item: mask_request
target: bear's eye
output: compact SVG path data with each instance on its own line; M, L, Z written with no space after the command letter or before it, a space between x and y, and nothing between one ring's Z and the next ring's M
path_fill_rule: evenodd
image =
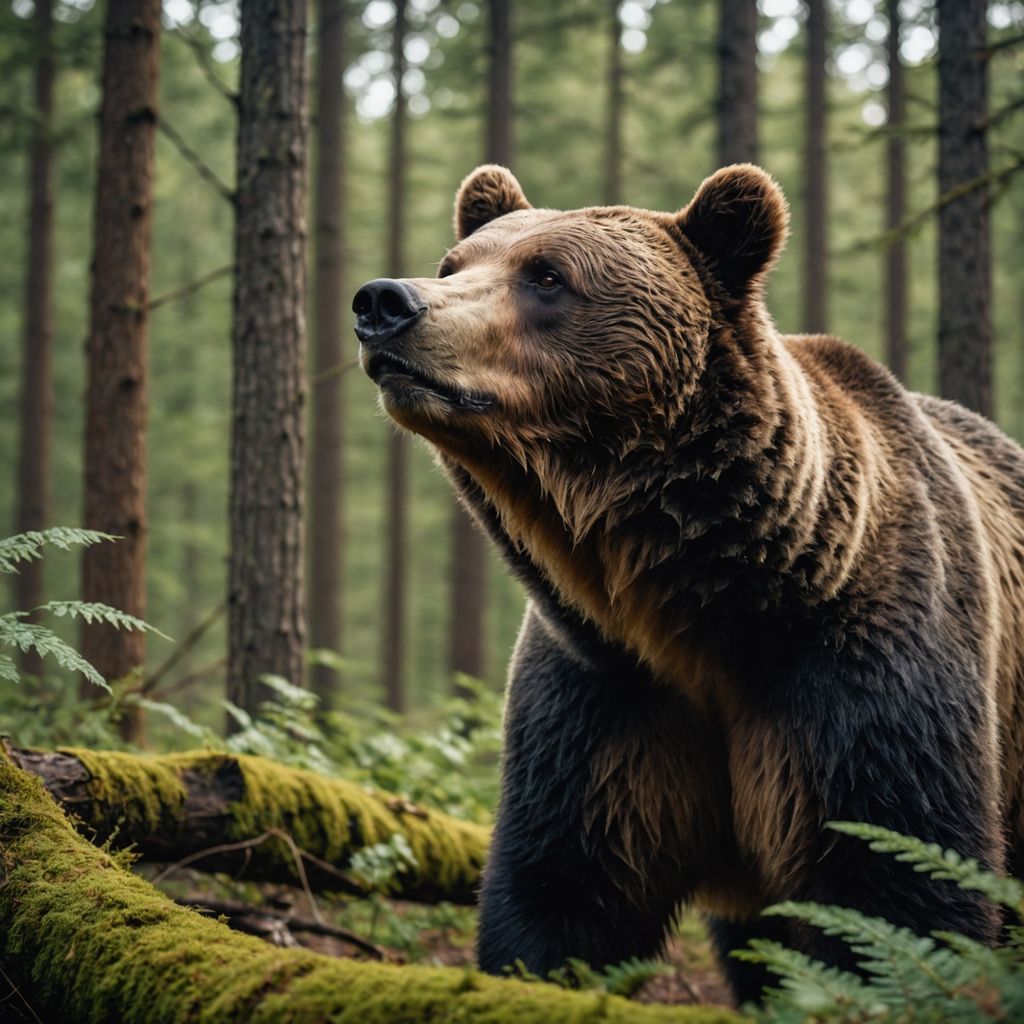
M562 282L561 278L555 271L549 270L544 270L537 273L533 281L536 286L542 290L549 291L561 286Z
M447 259L442 261L437 274L438 278L444 278L451 275L456 272L453 260Z

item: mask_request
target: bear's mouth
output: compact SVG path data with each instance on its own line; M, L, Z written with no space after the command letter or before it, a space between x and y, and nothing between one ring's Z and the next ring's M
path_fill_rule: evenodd
M493 396L445 384L430 375L405 358L388 351L378 351L370 354L365 367L367 375L383 390L404 389L412 388L421 391L425 391L455 408L473 412L482 412L495 404Z

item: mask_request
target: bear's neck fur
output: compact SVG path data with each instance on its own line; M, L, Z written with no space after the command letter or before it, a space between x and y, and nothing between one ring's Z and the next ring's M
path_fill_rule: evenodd
M707 676L714 638L736 637L753 615L787 624L839 593L866 546L887 476L885 451L861 408L850 399L848 373L841 388L828 367L802 353L805 342L782 339L757 301L714 324L702 380L670 439L638 445L614 461L599 444L580 444L571 451L542 446L530 453L526 469L497 450L447 452L469 473L495 511L512 550L530 559L561 601L648 663L657 676ZM873 365L838 342L828 342L861 373Z

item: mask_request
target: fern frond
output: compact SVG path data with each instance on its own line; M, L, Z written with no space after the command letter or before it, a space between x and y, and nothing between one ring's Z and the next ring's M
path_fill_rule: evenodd
M58 617L65 617L82 620L88 623L104 623L119 629L130 631L149 632L168 640L172 639L141 619L102 603L72 600L68 601L58 601L54 600L39 606L35 611L48 613Z
M944 850L936 844L905 836L881 827L862 823L844 822L831 822L826 825L835 831L867 841L871 849L880 852L895 854L897 860L911 864L915 871L926 873L933 878L953 881L961 888L978 891L994 902L1012 909L1020 916L1024 916L1024 883L1016 879L1002 877L984 868L974 858L965 858L951 850Z
M23 652L34 650L41 656L54 658L61 667L83 675L91 682L109 692L110 688L98 671L82 656L47 627L23 621L24 613L15 612L0 615L0 645L15 648Z
M15 682L20 682L20 673L13 659L9 656L4 654L0 654L0 679Z
M777 1009L783 1006L796 1006L802 1013L838 1016L837 1012L843 1008L855 1008L861 1011L865 1020L884 1017L888 1008L865 982L853 974L823 964L801 953L769 940L753 939L748 948L734 951L731 956L744 961L763 964L765 968L780 977L781 990L768 990L766 994L770 1003Z
M660 961L633 957L618 964L607 966L603 972L603 986L608 993L628 998L635 994L645 982L657 976L672 973L672 967Z
M31 531L0 539L0 573L17 573L17 563L36 560L41 557L44 546L49 545L62 550L69 550L74 547L87 547L97 543L120 539L114 536L99 531L65 527L55 527L40 531Z

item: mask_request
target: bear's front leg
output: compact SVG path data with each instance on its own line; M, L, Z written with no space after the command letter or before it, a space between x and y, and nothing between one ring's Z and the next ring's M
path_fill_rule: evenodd
M681 731L686 710L677 696L652 686L644 670L622 657L607 669L588 668L555 641L536 612L532 610L525 621L515 660L506 715L502 797L481 896L478 949L480 967L495 974L518 961L542 977L572 956L595 966L658 954L677 908L696 883L681 837L701 833L692 820L680 820L681 810L701 805L695 790L708 788L702 774L695 786L690 765L679 763L694 755Z
M867 842L825 828L829 820L866 822L954 850L991 868L1001 868L1003 855L998 809L996 760L983 681L972 677L972 665L936 655L937 644L912 651L891 648L884 656L804 655L799 672L784 682L762 677L762 694L733 729L731 759L735 816L742 846L754 854L765 881L769 902L796 900L848 907L925 935L936 930L954 931L984 942L996 941L999 915L981 894L930 878L890 855L871 851ZM792 928L792 944L812 957L848 969L859 969L848 946L814 928Z

